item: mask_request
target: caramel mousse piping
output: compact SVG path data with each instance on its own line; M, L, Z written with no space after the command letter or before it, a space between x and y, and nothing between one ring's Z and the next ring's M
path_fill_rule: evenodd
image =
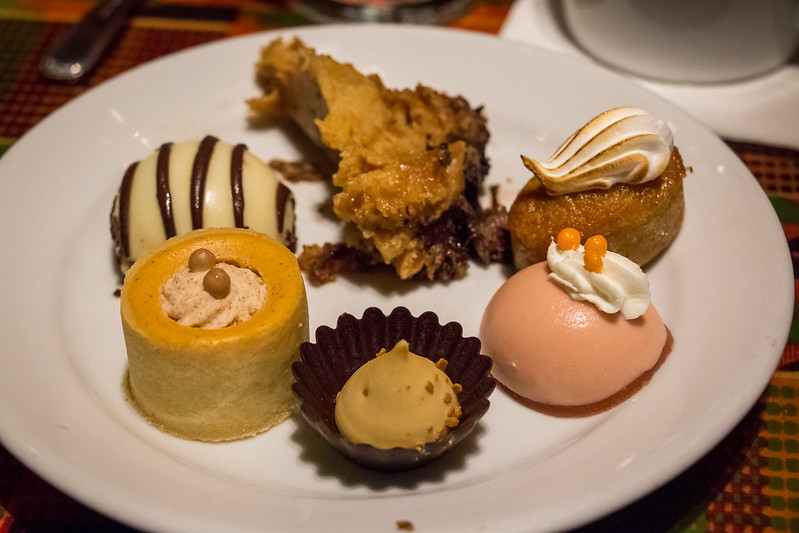
M453 428L458 426L462 412L454 386L449 377L431 360L411 352L407 340L400 340L389 352L384 348L372 359L360 367L351 375L337 395L334 412L335 423L340 433L352 442L368 444L382 450L396 447L422 449L426 443L441 439Z
M261 278L254 271L229 263L219 262L213 252L204 248L199 248L191 253L185 268L176 272L161 287L161 307L165 314L182 326L217 329L245 322L264 306L266 295L266 288Z

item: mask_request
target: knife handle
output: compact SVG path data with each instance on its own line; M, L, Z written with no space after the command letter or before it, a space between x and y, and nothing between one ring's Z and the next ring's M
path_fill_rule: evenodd
M144 0L105 0L90 11L61 38L45 56L41 64L41 71L47 77L55 80L76 82L87 74L96 64L104 52L127 23L133 11Z

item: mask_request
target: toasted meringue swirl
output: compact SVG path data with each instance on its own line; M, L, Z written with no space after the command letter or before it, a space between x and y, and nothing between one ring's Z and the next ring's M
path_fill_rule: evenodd
M673 134L666 123L635 107L618 107L600 114L570 136L545 163L522 156L524 164L551 195L563 194L595 189L607 189L618 183L635 184L648 182L662 174L668 164L673 147Z

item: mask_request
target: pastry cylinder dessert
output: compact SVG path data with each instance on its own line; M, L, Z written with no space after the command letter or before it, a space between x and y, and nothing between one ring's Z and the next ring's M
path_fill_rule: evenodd
M115 257L123 275L136 259L151 252L166 239L197 229L215 227L244 227L258 231L279 241L292 250L296 243L294 197L269 166L254 155L242 144L229 144L210 135L201 140L163 144L154 154L129 166L124 175L118 193L114 199L110 218Z
M187 439L214 442L245 438L267 430L282 422L297 410L298 402L292 392L291 364L299 358L299 346L309 338L308 309L304 284L295 256L282 244L258 232L233 228L196 230L168 240L148 256L139 259L126 274L121 293L121 317L129 364L127 384L130 400L146 419L163 431Z
M514 264L517 270L546 259L548 245L563 227L573 227L585 235L602 235L607 239L609 249L624 256L642 266L658 256L674 239L681 229L684 213L683 179L687 172L669 127L643 110L632 107L621 107L604 112L590 121L566 140L545 163L522 156L523 163L534 175L519 193L508 213L507 227L510 234Z
M517 272L495 293L485 310L481 325L481 338L485 353L493 359L493 376L522 403L545 413L561 416L587 416L609 409L630 397L648 382L671 350L672 344L670 333L650 300L649 282L638 266L622 256L606 250L607 242L600 236L590 239L582 247L578 231L573 231L571 240L562 236L549 246L548 259Z

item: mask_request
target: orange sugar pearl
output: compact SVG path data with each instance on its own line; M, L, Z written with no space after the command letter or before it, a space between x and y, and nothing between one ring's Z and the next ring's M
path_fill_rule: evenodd
M564 228L558 233L556 241L559 248L563 250L575 250L579 247L581 238L579 231L573 228Z
M606 239L601 235L595 235L586 240L584 247L585 251L595 253L601 257L605 255L608 249L608 245Z
M596 273L601 273L603 268L603 260L602 255L595 252L586 251L584 255L584 267L589 271Z

